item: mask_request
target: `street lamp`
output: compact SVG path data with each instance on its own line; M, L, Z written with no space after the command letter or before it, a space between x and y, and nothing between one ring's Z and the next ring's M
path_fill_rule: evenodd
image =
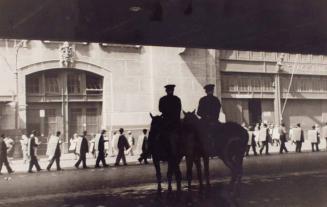
M284 53L281 53L279 57L278 58L276 66L275 86L275 114L276 118L275 120L276 124L280 125L282 121L281 104L281 94L280 87L281 89L280 82L280 72L282 71L281 67L282 69L284 58Z
M14 48L16 49L15 60L15 72L14 70L16 86L15 107L15 128L16 134L15 141L18 141L19 139L17 135L22 131L20 131L19 118L19 103L18 98L19 90L18 71L18 57L19 49L22 48L26 48L26 46L27 40L22 40L16 44L15 44ZM20 145L14 145L16 146L14 149L14 157L21 157L21 153L19 148L18 146Z

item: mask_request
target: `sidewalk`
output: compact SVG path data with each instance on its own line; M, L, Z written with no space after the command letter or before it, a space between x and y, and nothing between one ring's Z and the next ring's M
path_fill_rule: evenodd
M60 162L61 168L65 169L70 168L75 168L74 165L77 161L77 159L75 159L75 155L73 153L70 153L66 154L62 154L61 157ZM10 165L15 172L27 172L29 166L29 162L25 163L24 164L22 159L9 159L9 161ZM45 156L39 156L39 164L43 170L46 170L46 168L49 162L48 158ZM94 168L96 160L93 156L92 154L87 154L87 157L86 162L88 167L93 168ZM126 158L127 163L129 164L133 163L134 164L138 163L138 161L139 155L137 155L131 156L127 155ZM110 165L111 166L113 166L116 160L116 156L107 156L106 159L106 163ZM54 162L51 170L56 170L56 163ZM2 172L2 173L6 173L7 172L4 166L3 165ZM82 168L82 162L79 167ZM100 166L102 166L102 164L100 161ZM35 168L32 170L35 171Z

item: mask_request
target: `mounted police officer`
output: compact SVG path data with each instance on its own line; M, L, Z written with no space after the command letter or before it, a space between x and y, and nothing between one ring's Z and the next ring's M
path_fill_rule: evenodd
M216 128L219 123L218 119L219 117L221 106L219 99L213 95L214 91L214 86L213 84L209 84L204 86L205 91L207 95L203 97L200 99L198 108L197 113L201 118L202 122L202 128L201 126L202 134L208 138L204 140L203 141L202 145L204 146L204 150L210 155L214 155L214 149L217 148L218 143L215 136L214 137L215 132L214 132Z
M200 99L198 108L197 113L201 118L203 120L208 123L214 123L218 122L221 106L219 99L213 95L214 91L214 86L213 84L209 84L204 86L205 91L207 95L203 97Z
M164 121L170 129L175 129L179 126L180 120L181 106L181 102L180 98L174 95L174 91L175 85L170 84L165 86L166 91L167 95L162 97L159 102L159 110L162 114Z

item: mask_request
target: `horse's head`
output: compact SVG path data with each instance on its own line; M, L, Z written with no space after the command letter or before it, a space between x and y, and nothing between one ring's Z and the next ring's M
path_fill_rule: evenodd
M187 112L183 111L184 116L183 123L188 124L193 124L198 122L199 120L200 119L196 116L195 111L195 110L191 112Z
M162 116L156 115L158 116L153 116L151 112L150 115L150 116L152 120L151 123L150 131L154 132L158 132L161 129L163 120Z

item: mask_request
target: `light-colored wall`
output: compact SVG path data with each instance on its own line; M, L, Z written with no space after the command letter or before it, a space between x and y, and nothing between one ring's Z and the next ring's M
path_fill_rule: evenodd
M78 61L86 62L92 64L110 71L112 81L105 86L104 90L111 90L109 98L106 102L110 102L111 108L110 113L104 114L109 119L112 126L124 126L128 128L135 126L142 126L149 125L150 121L149 112L158 113L158 104L159 98L165 94L164 85L171 83L177 85L175 94L181 98L183 109L189 111L196 109L198 104L198 100L204 95L203 86L208 83L216 83L217 74L216 57L216 51L204 49L191 49L168 47L160 47L144 46L140 47L132 46L113 46L109 45L105 46L97 43L82 44L78 43L72 43L76 65ZM45 43L41 41L28 41L25 47L20 47L17 57L17 68L27 68L32 65L34 69L42 65L42 62L51 62L53 68L60 67L58 50L63 42L55 42ZM0 94L3 95L10 93L15 95L15 86L16 50L15 45L20 41L6 40L2 40L0 46L0 53L3 57L0 61L1 72L4 74L0 79L6 80L6 87L1 87ZM20 84L26 84L21 79ZM58 60L58 64L53 64Z

